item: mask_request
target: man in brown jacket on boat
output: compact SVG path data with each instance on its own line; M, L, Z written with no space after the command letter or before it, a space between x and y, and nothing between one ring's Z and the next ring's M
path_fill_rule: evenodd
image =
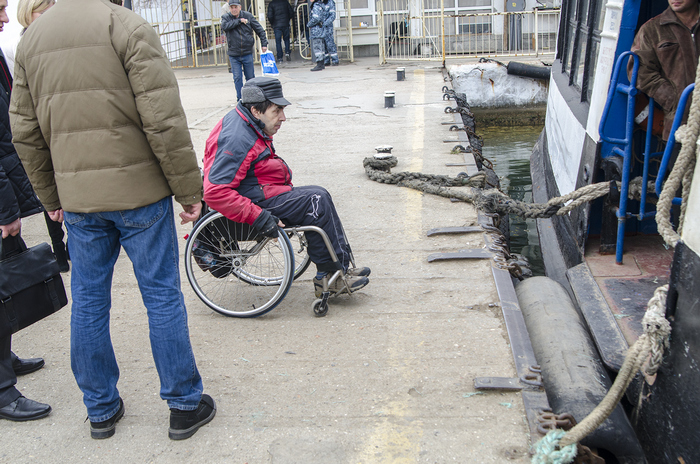
M28 27L17 50L10 110L13 141L38 196L53 220L65 220L72 263L71 366L88 412L92 439L111 438L126 408L117 386L119 371L110 336L111 285L114 268L122 246L132 262L149 320L151 350L160 382L160 396L170 406L170 439L186 439L215 417L216 408L212 397L201 392L203 388L190 341L184 299L180 289L179 260L172 197L183 206L182 223L196 220L201 211L202 179L190 138L176 80L156 32L144 19L127 9L104 0L62 0Z
M700 50L700 35L698 31L699 5L697 0L668 0L669 6L664 12L648 21L641 27L634 40L631 50L637 54L640 62L637 83L638 88L654 100L663 108L665 115L664 121L663 140L668 140L678 101L683 91L689 84L694 83ZM631 60L627 70L631 71Z

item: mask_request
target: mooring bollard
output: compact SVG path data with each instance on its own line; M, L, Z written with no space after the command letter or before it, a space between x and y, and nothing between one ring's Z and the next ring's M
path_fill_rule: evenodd
M404 81L405 79L405 68L403 67L398 67L397 70L397 81Z
M384 93L385 103L385 108L390 108L394 107L395 99L395 92L393 91L387 91Z

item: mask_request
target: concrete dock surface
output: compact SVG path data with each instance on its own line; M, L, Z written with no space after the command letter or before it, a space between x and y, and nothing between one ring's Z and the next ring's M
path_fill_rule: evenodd
M205 391L217 401L217 417L188 440L177 442L167 439L169 409L159 396L159 382L150 351L147 319L130 261L123 251L116 265L112 292L111 333L121 372L119 389L127 410L112 439L91 440L84 404L70 368L70 304L54 315L14 335L12 348L21 357L44 357L45 368L18 379L17 388L29 398L50 404L54 411L45 419L20 424L0 419L0 463L87 463L272 463L276 464L389 463L528 463L529 434L520 393L475 392L474 377L514 377L516 373L489 260L459 260L428 263L427 255L485 246L482 233L426 237L431 228L474 225L478 216L473 206L367 179L361 162L380 145L391 145L399 163L394 170L456 175L465 168L445 165L459 162L462 155L450 154L458 135L448 130L455 117L443 111L456 103L443 100L444 73L439 63L404 62L406 80L397 82L396 64L379 65L375 56L312 73L308 62L280 63L284 96L294 104L284 110L288 119L274 138L275 149L293 169L295 186L318 184L331 191L359 266L371 267L370 284L359 292L332 299L327 317L313 317L313 268L294 283L283 303L267 315L251 319L227 318L209 309L192 291L181 264L182 287L188 310L191 338ZM176 69L194 146L200 163L209 131L236 103L232 78L225 68ZM42 215L23 220L23 235L29 246L49 240ZM384 91L396 91L395 108L385 108ZM191 227L178 225L179 237L185 237ZM180 240L180 255L184 253L185 239ZM69 273L62 275L69 291Z

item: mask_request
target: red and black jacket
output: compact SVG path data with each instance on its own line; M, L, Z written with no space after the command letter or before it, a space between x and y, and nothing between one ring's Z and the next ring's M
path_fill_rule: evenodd
M260 123L246 108L239 104L236 109L228 113L214 128L207 139L204 158L204 200L211 207L233 221L251 224L257 219L262 210L256 203L288 191L292 189L292 172L286 163L275 154L272 138L263 133Z

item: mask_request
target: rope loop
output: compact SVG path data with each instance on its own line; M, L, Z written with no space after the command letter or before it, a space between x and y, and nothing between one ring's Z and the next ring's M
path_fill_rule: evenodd
M559 446L560 440L568 433L560 429L556 429L550 431L540 440L534 446L534 450L535 454L531 460L532 464L567 464L572 462L576 456L577 452L577 447L575 443L562 447Z

